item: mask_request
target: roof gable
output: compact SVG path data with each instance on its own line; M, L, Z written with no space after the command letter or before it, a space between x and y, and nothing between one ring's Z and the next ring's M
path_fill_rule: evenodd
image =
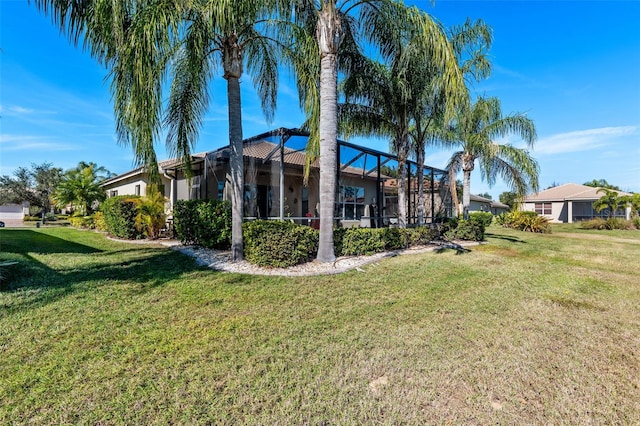
M547 201L587 200L596 200L602 197L605 193L597 192L603 188L593 187L572 183L568 183L541 191L539 193L530 195L524 198L524 202ZM631 194L621 191L614 191L621 195L631 195Z

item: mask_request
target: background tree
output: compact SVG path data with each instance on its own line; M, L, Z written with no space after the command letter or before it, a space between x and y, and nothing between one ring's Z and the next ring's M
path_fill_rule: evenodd
M68 170L62 177L60 182L55 189L52 195L52 198L58 208L62 208L70 204L76 213L82 216L90 214L94 203L102 202L106 197L106 192L99 184L112 174L103 167L98 166L94 163L80 162L76 168Z
M478 160L483 177L491 187L497 177L501 177L517 194L525 195L529 189L537 192L538 184L539 166L526 149L516 148L509 144L501 144L494 142L495 138L503 137L511 133L516 133L525 141L528 147L532 147L536 138L535 126L532 120L521 114L514 114L504 117L501 112L500 103L497 98L486 98L479 97L471 107L461 109L456 119L453 130L453 139L460 145L461 150L453 154L447 166L448 170L463 171L463 211L466 219L470 202L470 177L475 165L475 161Z
M598 213L608 208L607 217L611 218L615 216L617 212L617 210L626 206L628 201L625 196L620 196L617 191L605 188L600 188L596 193L604 193L604 195L593 203L593 207Z
M476 194L480 197L486 198L487 199L492 200L492 196L487 192L478 194Z
M31 163L31 168L20 167L14 171L13 177L6 175L0 176L0 204L9 203L15 203L20 204L26 201L32 206L41 208L44 216L45 211L53 204L51 198L62 177L62 169L53 167L51 163L46 163L39 164Z
M596 187L604 188L614 190L621 191L620 187L610 184L604 179L593 179L592 181L586 182L584 184L585 186Z
M519 195L512 191L504 191L506 192L502 192L499 196L499 201L504 204L508 206L509 206L509 210L514 210L515 206L517 206L521 198Z

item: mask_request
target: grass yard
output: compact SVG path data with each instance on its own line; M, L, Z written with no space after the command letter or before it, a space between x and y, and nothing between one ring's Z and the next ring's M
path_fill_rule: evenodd
M453 251L397 256L346 274L316 277L267 277L220 273L199 267L193 260L163 247L112 242L99 234L63 228L0 229L0 259L21 262L0 298L0 424L308 424L317 425L384 424L640 424L640 232L580 231L574 226L561 226L548 236L490 227L487 243L460 254Z

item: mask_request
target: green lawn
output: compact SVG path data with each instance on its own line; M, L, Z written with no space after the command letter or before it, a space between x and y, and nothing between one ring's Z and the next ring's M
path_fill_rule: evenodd
M0 260L19 260L12 282L0 295L0 424L349 424L640 424L640 232L578 231L575 226L561 226L549 235L537 235L490 227L487 243L463 253L448 251L394 257L346 274L316 277L267 277L220 273L198 267L192 259L156 245L135 245L109 241L99 234L64 228L0 229Z

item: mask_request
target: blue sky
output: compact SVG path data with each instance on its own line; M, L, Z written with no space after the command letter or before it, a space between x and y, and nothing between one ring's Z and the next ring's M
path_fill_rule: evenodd
M582 183L594 179L604 179L626 190L640 192L640 11L639 1L440 1L432 6L430 1L413 2L448 26L463 23L467 17L485 20L494 30L494 43L490 53L493 66L492 76L472 88L476 94L499 97L504 113L523 112L534 120L539 135L533 154L541 166L541 189L556 183ZM74 167L80 161L93 161L115 173L122 173L134 167L131 149L117 145L107 74L87 53L70 45L46 17L24 1L0 0L0 174L12 174L17 167L48 162L64 169ZM285 75L281 80L277 115L272 123L267 123L263 117L249 78L245 78L242 87L245 138L278 127L298 127L303 121L293 80ZM195 152L213 150L228 143L225 81L219 77L212 86L212 101ZM491 189L481 180L480 171L472 173L472 193L490 192L495 200L507 188L500 180ZM430 148L427 157L427 164L442 168L452 153ZM387 141L358 139L357 143L388 152ZM166 158L163 141L158 141L157 148L159 158ZM518 145L517 137L508 142Z

